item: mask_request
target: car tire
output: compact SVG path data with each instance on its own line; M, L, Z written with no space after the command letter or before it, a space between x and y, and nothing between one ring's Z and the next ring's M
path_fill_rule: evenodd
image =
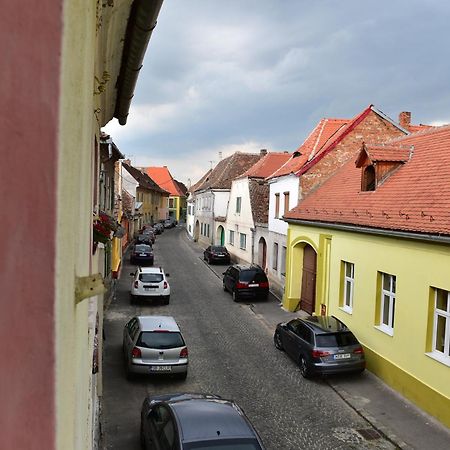
M301 375L306 379L311 378L312 374L311 368L310 365L307 360L303 355L300 355L299 359L299 363L300 371Z
M227 288L225 282L223 282L223 291L227 292Z
M146 450L146 447L144 435L142 422L141 421L140 432L140 442L141 448L142 450Z
M176 376L177 379L182 380L186 380L187 376L187 372L182 373L178 374Z
M163 304L166 305L168 305L170 301L170 296L165 296L163 300Z
M232 298L234 302L238 302L239 301L239 297L235 289L232 292Z
M211 264L211 259L212 258L208 257L208 264L211 265L212 263Z
M277 349L281 351L284 351L284 349L280 336L278 332L277 331L274 335L274 344Z

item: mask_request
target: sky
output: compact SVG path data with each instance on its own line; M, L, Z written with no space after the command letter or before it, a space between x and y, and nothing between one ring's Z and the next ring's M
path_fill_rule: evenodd
M401 111L411 111L413 123L440 125L450 122L450 2L446 0L226 0L165 0L149 44L136 88L127 124L121 127L115 118L104 129L134 166L167 166L174 178L188 186L197 182L206 171L236 151L257 153L261 149L293 152L300 146L322 117L352 118L371 104L396 121Z

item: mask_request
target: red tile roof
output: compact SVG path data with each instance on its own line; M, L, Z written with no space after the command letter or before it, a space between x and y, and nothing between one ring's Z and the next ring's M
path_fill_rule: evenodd
M361 192L361 169L357 168L354 160L348 162L319 188L308 196L295 208L285 215L286 219L294 219L318 222L334 223L401 231L450 235L450 126L444 126L429 129L404 137L393 140L389 144L399 146L399 151L404 150L405 146L410 146L412 151L411 158L390 175L375 191Z
M345 119L323 118L317 125L300 147L292 154L290 159L279 169L268 178L272 178L295 173L310 160L324 149L330 142L334 138L338 137L342 133L346 126L350 121L350 119Z
M162 188L150 177L144 172L124 162L123 161L122 165L133 177L139 184L140 187L159 192L164 195L168 195L168 191Z
M173 196L178 196L183 197L185 195L180 188L171 175L167 167L168 166L158 167L152 166L154 167L146 167L140 168L143 172L147 173L161 188L169 192Z
M241 176L241 178L247 177L252 178L267 178L276 171L284 164L290 159L291 155L287 152L269 152L245 172Z
M253 220L255 224L268 224L269 197L269 187L268 183L261 180L253 179L249 179L249 192L250 196L251 208Z
M397 145L377 145L369 146L363 145L363 149L360 154L356 162L356 167L361 167L359 161L366 158L372 163L381 161L388 162L406 162L410 157L411 152L410 148L402 148Z

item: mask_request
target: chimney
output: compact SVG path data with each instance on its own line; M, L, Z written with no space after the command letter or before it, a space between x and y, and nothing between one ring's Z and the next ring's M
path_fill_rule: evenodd
M399 120L399 123L402 128L409 129L409 127L411 123L411 112L406 112L405 110L404 112L400 112L398 122Z
M260 151L260 155L263 156L267 155L268 152L267 149L261 149Z

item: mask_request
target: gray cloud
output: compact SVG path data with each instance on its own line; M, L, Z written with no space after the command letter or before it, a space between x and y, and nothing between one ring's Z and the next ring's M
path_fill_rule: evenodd
M157 26L151 40L139 79L127 126L123 127L111 122L106 128L124 153L132 155L134 164L166 164L175 177L186 183L188 177L194 182L209 168L211 159L217 163L219 150L224 155L239 148L256 151L261 148L292 151L299 146L321 117L352 117L372 102L395 120L400 111L412 110L414 123L450 122L450 92L449 88L450 62L448 57L450 4L439 0L398 0L394 1L328 0L230 0L226 2L215 0L165 0Z

